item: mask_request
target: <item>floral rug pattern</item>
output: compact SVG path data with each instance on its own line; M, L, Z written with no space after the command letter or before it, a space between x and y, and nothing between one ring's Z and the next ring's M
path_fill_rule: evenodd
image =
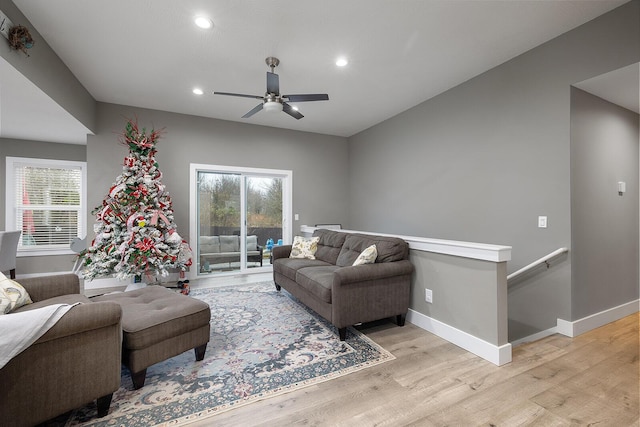
M272 281L259 284L192 290L190 295L208 303L212 309L211 338L203 361L196 363L194 353L190 351L148 368L145 386L134 391L127 369L123 367L121 388L114 394L109 415L101 419L95 418L97 408L92 404L74 412L66 426L124 426L178 425L215 414L238 406L334 378L396 358L356 330L349 327L346 342L339 341L335 328L284 292L277 292Z

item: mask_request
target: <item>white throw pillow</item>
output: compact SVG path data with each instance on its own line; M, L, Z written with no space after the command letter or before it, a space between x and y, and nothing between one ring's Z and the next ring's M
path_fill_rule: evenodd
M16 282L7 278L4 274L0 272L0 314L6 314L24 305L33 303L26 289Z
M295 236L293 241L292 248L290 255L290 258L315 259L315 253L317 249L317 245L320 237L313 237L309 238L300 236Z
M377 249L375 243L362 251L358 258L354 261L353 266L375 263L377 256Z

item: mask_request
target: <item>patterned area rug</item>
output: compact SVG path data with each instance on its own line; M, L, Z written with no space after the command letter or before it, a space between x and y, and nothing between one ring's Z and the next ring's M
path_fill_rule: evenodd
M201 419L242 405L345 375L358 370L394 359L392 355L356 330L349 328L346 342L339 341L335 328L284 292L277 292L272 281L259 284L207 289L193 289L190 296L206 301L212 309L211 337L204 360L196 363L193 350L148 368L145 386L139 390L134 390L128 372L123 368L122 386L114 395L109 415L101 419L96 418L95 403L74 412L66 425L107 426L119 425L134 426L169 425L175 426Z

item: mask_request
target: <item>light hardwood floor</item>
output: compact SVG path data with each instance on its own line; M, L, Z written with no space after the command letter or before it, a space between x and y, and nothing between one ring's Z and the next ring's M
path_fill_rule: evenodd
M396 359L343 377L231 410L197 422L193 426L526 426L577 426L582 425L622 427L640 425L639 332L640 321L637 313L573 339L556 335L514 348L512 363L498 367L448 342L409 323L402 327L386 322L361 330L369 337L395 355Z
M382 322L361 330L374 341L395 355L396 359L346 376L234 409L194 423L189 426L444 426L602 426L621 427L640 426L640 391L639 350L640 318L637 313L572 339L561 335L555 335L514 348L512 363L498 367L450 343L407 322L403 328L391 322ZM192 281L193 288L249 283L262 280L271 280L271 273L244 277L209 278Z

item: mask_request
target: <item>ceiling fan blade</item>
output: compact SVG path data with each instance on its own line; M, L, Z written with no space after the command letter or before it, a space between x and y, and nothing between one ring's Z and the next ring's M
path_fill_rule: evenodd
M299 120L300 119L304 117L299 111L295 110L294 110L292 106L285 102L283 102L283 112L284 112L295 118Z
M329 100L328 94L294 94L292 95L283 95L283 98L287 98L291 102L297 102L318 101Z
M279 76L276 74L271 72L267 72L267 93L272 93L279 96Z
M242 118L248 118L263 109L263 103L260 103L255 107L244 115L243 114Z
M222 92L215 92L214 90L213 94L216 95L221 95L232 96L249 98L256 99L264 99L264 97L263 96L259 96L243 94L232 93Z

